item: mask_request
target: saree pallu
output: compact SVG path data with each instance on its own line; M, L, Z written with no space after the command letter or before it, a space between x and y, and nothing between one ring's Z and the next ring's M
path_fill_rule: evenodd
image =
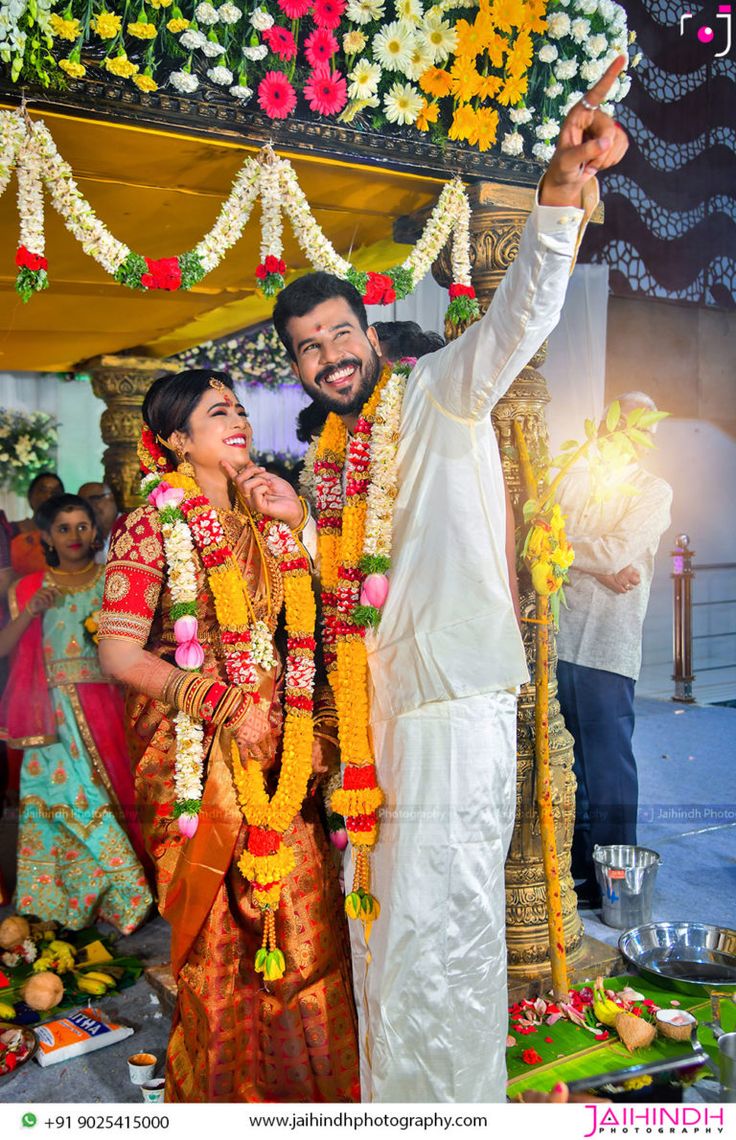
M172 968L179 990L167 1055L166 1096L167 1102L347 1102L359 1100L356 1018L352 998L348 939L336 871L315 803L308 800L284 837L295 853L296 867L284 883L276 920L278 939L288 964L284 979L268 985L254 969L254 958L262 939L261 915L251 902L251 889L236 866L248 834L234 789L230 764L230 737L225 729L205 736L206 774L198 829L193 838L184 841L173 818L175 746L172 710L153 699L132 692L127 705L129 747L136 762L136 794L146 842L156 868L159 910L172 926ZM175 647L160 532L155 511L145 507L131 514L113 543L108 564L106 593L100 635L142 641L151 652L170 660ZM255 540L240 520L237 534L230 537L258 617L275 623L282 596L276 569L261 557ZM221 646L201 564L196 563L199 597L208 601L198 627L205 653L204 673L225 679ZM260 671L262 702L279 721L276 671ZM275 754L279 736L275 727L271 744Z

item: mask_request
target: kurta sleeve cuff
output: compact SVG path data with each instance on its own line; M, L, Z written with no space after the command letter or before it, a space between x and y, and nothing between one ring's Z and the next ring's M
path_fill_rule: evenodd
M534 213L538 233L543 243L555 251L572 256L571 273L574 266L581 241L588 223L600 200L599 183L594 177L584 186L582 194L583 207L566 207L548 206L541 204L539 198L541 182L537 185Z

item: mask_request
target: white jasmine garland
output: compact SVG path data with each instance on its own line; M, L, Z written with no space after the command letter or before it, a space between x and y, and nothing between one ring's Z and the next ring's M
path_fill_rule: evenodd
M517 131L504 134L501 144L501 149L503 153L512 156L518 156L524 153L524 140L521 134Z
M17 160L18 154L26 136L26 125L20 112L0 111L0 197L6 189Z
M174 785L177 800L182 802L191 801L201 801L203 786L203 749L204 729L202 724L195 721L179 710L174 717L176 740L176 757L174 777Z
M19 243L32 253L43 255L45 246L43 207L43 191L41 179L41 161L30 135L19 151L16 172L18 187L17 195L20 224ZM21 460L20 447L22 440L18 441L18 450Z
M210 231L195 248L194 252L199 258L206 272L209 272L218 265L227 251L238 241L249 218L260 187L261 168L255 160L248 158L236 177L230 194L221 208L214 225Z
M367 498L363 555L381 555L390 559L392 542L392 526L394 506L398 490L398 468L396 460L398 447L400 420L407 377L404 372L396 370L386 384L376 411L371 434L371 478Z
M301 248L314 268L333 273L345 279L351 268L351 264L338 255L314 218L307 200L290 163L279 159L283 206L290 218L294 234Z
M214 83L221 86L228 86L232 84L233 80L233 73L227 67L221 66L217 66L207 70L207 77Z
M272 161L266 160L261 167L260 182L261 212L261 232L260 260L263 264L269 255L281 259L283 255L283 235L281 191L281 170L274 154ZM270 156L273 152L266 152Z

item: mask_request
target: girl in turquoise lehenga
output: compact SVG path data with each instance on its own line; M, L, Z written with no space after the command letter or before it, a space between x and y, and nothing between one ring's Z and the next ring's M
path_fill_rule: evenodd
M125 741L122 694L100 671L96 647L83 624L101 608L105 569L92 561L96 526L89 505L75 496L59 494L38 511L49 568L21 579L10 591L11 621L0 634L0 657L13 651L10 678L0 708L0 735L25 751L21 771L17 882L14 902L17 910L79 930L100 918L128 934L143 921L153 901L142 865L143 847L134 806L132 778Z

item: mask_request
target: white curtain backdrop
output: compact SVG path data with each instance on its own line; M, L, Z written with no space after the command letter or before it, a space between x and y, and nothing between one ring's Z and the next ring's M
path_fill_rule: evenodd
M241 384L235 384L238 396L249 415L253 431L254 448L258 452L288 452L301 455L306 450L304 445L298 442L295 432L296 417L301 409L310 402L300 385L285 387L275 392L262 388L251 388Z

